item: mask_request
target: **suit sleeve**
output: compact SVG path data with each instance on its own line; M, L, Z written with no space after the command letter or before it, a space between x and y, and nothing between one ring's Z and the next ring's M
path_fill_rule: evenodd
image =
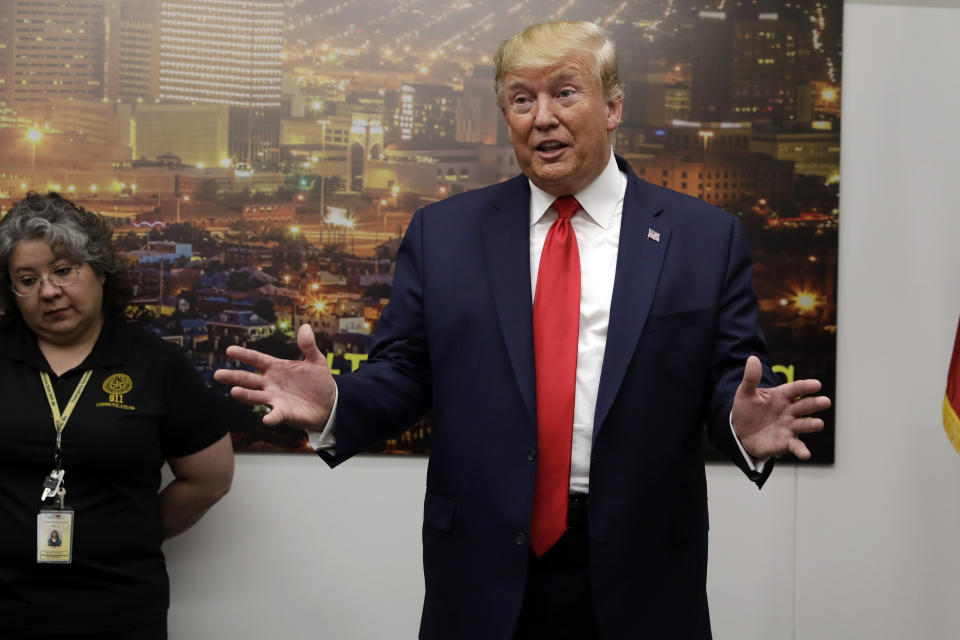
M332 467L377 442L396 437L409 427L429 408L431 400L431 375L426 334L423 294L423 211L418 211L413 217L399 249L390 302L383 310L375 332L375 339L368 359L352 374L335 376L339 394L336 433L336 454L319 452L320 456Z
M760 328L758 302L753 285L752 264L748 243L741 223L734 218L730 231L728 256L723 285L718 303L710 375L711 396L708 401L707 433L713 443L761 488L773 469L773 460L769 460L761 473L750 470L731 432L729 420L735 392L742 378L746 359L751 355L758 355L764 368L760 387L776 387L780 383L771 368L765 339Z

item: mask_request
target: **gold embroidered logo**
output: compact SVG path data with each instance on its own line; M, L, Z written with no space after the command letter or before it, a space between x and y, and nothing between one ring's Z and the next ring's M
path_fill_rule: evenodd
M130 410L134 410L135 406L125 405L123 396L131 391L133 387L132 379L128 375L121 373L117 373L109 376L104 382L102 386L103 391L109 395L109 401L97 403L96 407L110 407Z
M110 375L105 381L102 386L103 390L108 394L113 395L122 395L131 391L133 387L132 380L128 375L120 373Z

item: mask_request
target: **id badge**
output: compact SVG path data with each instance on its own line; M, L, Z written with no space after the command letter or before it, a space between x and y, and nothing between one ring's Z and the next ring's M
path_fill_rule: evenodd
M37 516L37 563L55 563L68 564L72 562L72 547L74 527L74 510L67 508L62 509L42 509Z

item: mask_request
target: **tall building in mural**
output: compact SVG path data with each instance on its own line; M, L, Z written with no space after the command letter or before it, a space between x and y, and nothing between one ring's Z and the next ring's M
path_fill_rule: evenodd
M114 0L108 5L106 35L106 93L109 101L131 103L152 103L157 101L159 92L160 47L160 4L154 0Z
M23 118L44 121L51 117L56 102L68 99L100 100L104 95L105 19L105 0L90 0L80 3L46 0L7 0L0 3L0 93L6 106L16 109Z
M251 164L274 159L278 151L281 108L281 64L283 44L283 2L275 0L248 1L244 0L163 0L161 8L159 98L162 102L227 105L230 109L229 138L229 153L236 160Z
M803 80L803 67L800 63L807 50L801 37L800 15L794 11L764 12L741 8L734 11L700 11L694 26L692 111L694 118L706 120L767 121L782 123L793 121L796 116L796 90Z
M388 136L390 141L425 141L454 140L457 128L456 117L458 94L451 86L444 84L409 83L403 85L399 92L390 92L387 106L389 115Z

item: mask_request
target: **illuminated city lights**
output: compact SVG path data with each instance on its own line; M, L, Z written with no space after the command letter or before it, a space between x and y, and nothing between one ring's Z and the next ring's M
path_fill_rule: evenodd
M817 308L818 304L818 294L808 291L802 291L793 296L793 302L795 307L800 310L801 313L811 311Z
M533 18L584 19L610 27L624 51L645 55L620 62L626 96L622 125L610 136L614 148L644 180L703 200L740 217L752 247L761 321L774 356L797 353L797 373L812 360L831 357L818 341L807 351L803 338L835 330L841 97L839 10L822 2L787 3L774 15L760 15L775 3L721 1L692 5L671 1L594 3L570 0L542 4L514 0L502 6L469 0L441 3L278 0L168 0L155 2L96 2L98 6L147 6L157 19L113 22L95 97L79 91L74 78L89 80L87 72L55 73L59 96L43 98L57 109L41 109L36 61L50 63L45 49L56 50L49 27L10 18L13 31L31 23L43 47L12 51L11 77L29 78L24 101L7 100L3 117L10 136L1 187L11 200L31 190L61 190L112 219L118 238L135 245L153 230L190 240L192 254L173 271L169 260L159 290L156 266L131 261L142 305L158 309L158 326L175 307L164 299L180 288L193 306L187 316L211 319L225 304L249 310L256 303L265 334L309 323L331 351L362 357L370 342L332 345L344 335L371 333L382 305L373 287L388 286L402 237L414 211L437 200L510 178L519 173L491 88L491 54L502 37ZM89 64L89 47L83 45L69 64ZM258 339L238 328L230 341ZM151 124L149 114L162 112L163 126ZM72 3L48 2L52 12ZM192 226L173 226L183 216ZM130 63L116 64L122 52Z

